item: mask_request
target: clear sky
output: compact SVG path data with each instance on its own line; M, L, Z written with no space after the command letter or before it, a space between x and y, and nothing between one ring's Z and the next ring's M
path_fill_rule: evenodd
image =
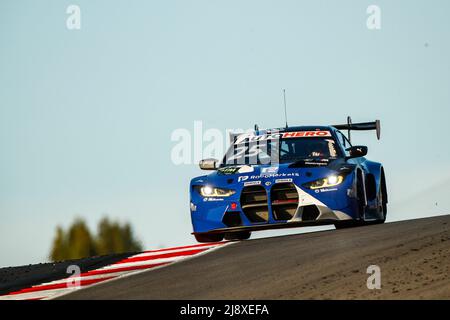
M332 124L345 121L348 114L356 121L382 120L382 139L379 143L372 132L353 134L354 142L369 145L369 158L383 162L386 168L390 198L389 221L450 213L450 155L448 125L450 114L450 2L446 0L422 1L334 1L194 0L138 1L98 0L46 1L0 0L0 267L46 261L56 225L69 226L75 216L84 216L93 230L103 215L130 222L146 248L193 243L189 213L188 185L191 177L202 174L196 165L175 166L171 161L171 133L178 128L193 130L194 120L202 120L204 129L249 128L257 121L261 128L283 125L282 88L287 88L289 124ZM368 5L377 4L381 10L381 30L369 30L366 25ZM81 8L81 30L68 30L66 9L73 3Z

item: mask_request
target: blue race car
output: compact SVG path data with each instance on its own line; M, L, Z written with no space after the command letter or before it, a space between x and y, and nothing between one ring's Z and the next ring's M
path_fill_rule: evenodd
M364 157L369 149L365 146L351 146L350 137L351 130L375 130L380 139L380 121L361 123L352 123L349 116L347 124L330 126L300 126L275 129L259 130L256 125L254 132L239 134L231 134L231 145L223 160L207 159L200 161L200 168L204 170L215 170L211 174L197 177L191 180L190 189L190 208L194 234L198 242L214 242L224 240L244 240L249 238L252 231L303 226L334 224L336 228L344 228L384 222L386 218L388 201L384 168L382 164L368 160ZM339 130L348 130L347 137Z

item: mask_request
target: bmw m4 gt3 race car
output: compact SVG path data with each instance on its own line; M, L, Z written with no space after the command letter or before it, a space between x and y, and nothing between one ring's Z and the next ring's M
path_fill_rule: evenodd
M371 223L383 223L386 218L388 202L384 169L381 163L370 161L364 157L369 149L365 146L351 146L350 137L351 130L376 130L378 139L380 138L380 121L352 124L349 116L347 124L331 126L300 126L275 129L260 130L255 126L255 132L231 135L231 145L223 160L207 159L200 161L200 168L204 170L214 170L211 174L197 177L191 180L190 189L190 211L195 236L198 242L213 242L223 240L243 240L249 238L252 231L303 226L333 224L338 228L359 226ZM347 137L339 130L348 130Z

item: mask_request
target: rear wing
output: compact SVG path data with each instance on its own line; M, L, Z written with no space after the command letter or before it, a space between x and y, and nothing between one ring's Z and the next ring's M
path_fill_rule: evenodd
M336 125L332 126L339 130L348 130L348 138L351 143L351 130L360 131L376 130L377 139L380 140L381 134L381 124L380 120L372 121L374 122L356 123L352 123L351 116L347 117L347 124Z

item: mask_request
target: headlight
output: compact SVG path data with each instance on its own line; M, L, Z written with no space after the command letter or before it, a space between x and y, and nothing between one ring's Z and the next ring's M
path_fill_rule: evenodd
M207 185L205 186L199 187L198 190L201 196L206 197L228 197L234 194L236 192L233 190L220 188L212 187Z
M344 176L340 175L331 175L331 176L308 183L304 185L306 187L313 190L323 188L333 187L338 185L342 183L344 179Z

